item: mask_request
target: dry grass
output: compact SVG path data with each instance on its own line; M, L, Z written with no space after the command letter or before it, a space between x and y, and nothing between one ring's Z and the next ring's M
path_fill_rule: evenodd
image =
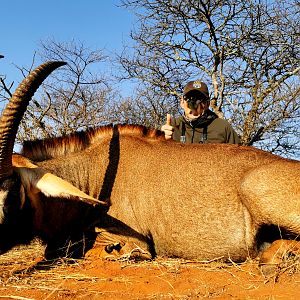
M79 266L80 262L65 259L49 262L43 261L44 247L39 240L35 240L29 246L18 246L7 253L0 256L0 298L25 300L32 299L41 299L39 298L31 298L25 297L9 294L5 291L15 291L19 293L31 291L38 291L48 296L40 297L43 299L49 299L54 294L61 292L69 295L69 291L63 287L66 280L85 281L94 282L97 278L92 276L88 276L78 273L71 273L67 271L70 266Z
M217 260L209 262L159 258L153 261L136 262L124 259L111 266L118 265L118 269L125 272L105 273L105 269L98 273L88 272L94 263L89 260L71 260L63 259L53 262L42 262L44 247L37 239L31 245L18 247L0 257L0 299L18 299L22 300L35 299L51 299L55 296L61 299L83 298L93 295L100 299L100 296L111 297L117 299L119 285L134 288L135 285L143 285L144 278L134 277L131 273L135 275L143 270L145 275L156 274L148 280L159 280L161 285L165 285L175 293L168 292L160 295L153 293L151 298L163 298L168 299L166 295L171 295L170 299L181 298L175 294L177 278L182 278L183 274L190 272L197 274L197 270L206 277L227 277L242 289L255 289L258 285L277 282L281 275L286 274L291 275L300 273L300 266L298 257L287 257L279 267L275 269L273 274L267 278L263 277L258 266L258 261L250 259L240 265L233 262L227 264ZM211 298L215 295L224 293L226 286L214 288L208 283L203 283L205 279L195 278L191 276L198 285L198 290L194 290L188 293L194 297ZM103 289L104 284L116 284L116 290ZM30 291L42 293L43 297L30 297ZM17 291L11 295L6 291ZM96 288L101 285L101 290ZM27 291L25 295L22 291Z
M34 240L30 245L24 246L18 246L7 253L0 256L0 266L1 268L0 283L3 283L3 277L11 281L15 277L21 278L25 274L33 273L38 270L41 273L45 275L50 274L53 280L55 279L54 273L59 273L59 269L63 271L71 265L84 266L86 260L76 260L64 258L52 262L50 261L46 262L42 260L45 247L39 240ZM147 268L151 267L168 270L168 272L176 272L182 268L195 268L208 271L229 270L236 269L243 272L251 266L258 269L258 260L249 259L242 263L238 264L232 261L229 263L225 263L220 259L216 259L212 261L206 261L188 260L173 258L175 259L158 257L155 261L136 261L125 258L118 260L121 264L121 269L133 267ZM286 256L281 264L278 268L279 275L284 272L295 273L300 273L300 261L298 257L294 257ZM68 278L74 278L79 275L72 275ZM254 275L251 271L250 275Z

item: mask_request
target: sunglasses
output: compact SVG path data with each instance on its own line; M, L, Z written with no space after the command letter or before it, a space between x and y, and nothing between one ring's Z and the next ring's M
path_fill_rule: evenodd
M191 110L196 110L200 104L201 103L203 103L209 101L206 98L202 97L201 98L197 97L189 96L190 97L183 96L183 101L184 99L187 103L188 108L193 109Z

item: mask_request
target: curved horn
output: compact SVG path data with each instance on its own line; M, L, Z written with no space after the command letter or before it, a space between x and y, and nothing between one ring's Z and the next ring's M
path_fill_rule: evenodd
M0 179L9 177L12 173L12 156L14 144L18 128L30 100L38 88L51 72L61 66L66 64L65 62L57 61L50 61L41 65L35 69L19 84L2 113L0 120Z

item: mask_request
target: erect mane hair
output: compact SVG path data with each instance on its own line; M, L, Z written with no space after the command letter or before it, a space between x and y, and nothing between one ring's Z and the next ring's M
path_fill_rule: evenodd
M103 138L112 135L113 128L117 129L120 135L128 135L146 139L147 140L165 140L164 135L162 131L140 125L119 124L114 126L112 125L103 126L93 129L89 129L85 131L80 131L72 133L68 135L52 138L40 139L29 141L24 141L21 153L24 156L34 161L42 161L53 158L63 156L69 153L73 153L81 151Z

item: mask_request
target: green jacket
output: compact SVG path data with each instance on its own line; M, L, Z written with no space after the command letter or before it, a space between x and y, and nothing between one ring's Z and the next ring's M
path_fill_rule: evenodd
M217 117L216 114L209 110L207 110L204 116L194 121L190 122L188 121L182 116L171 120L171 124L174 128L173 139L177 141L188 143L221 143L240 144L240 140L237 134L228 122L228 121ZM185 136L185 142L181 137L182 135Z

